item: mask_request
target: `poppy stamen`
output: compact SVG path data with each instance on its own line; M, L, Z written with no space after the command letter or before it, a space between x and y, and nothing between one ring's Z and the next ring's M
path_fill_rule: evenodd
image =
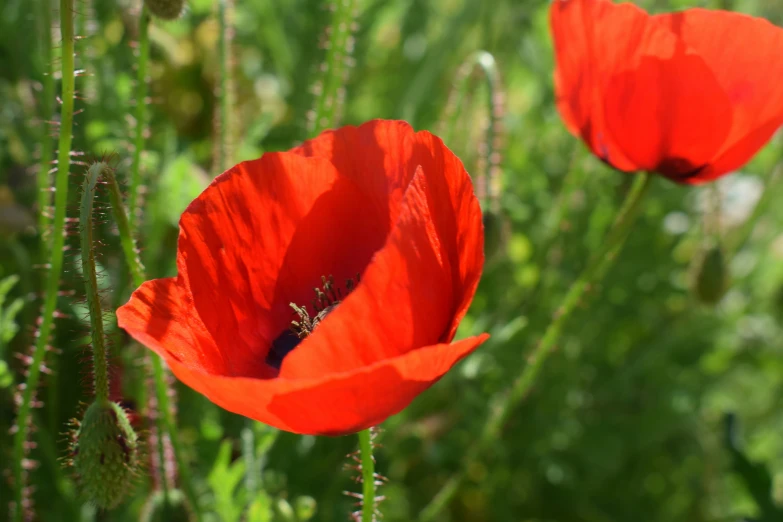
M305 306L300 306L292 302L288 304L298 318L291 321L289 328L273 341L272 346L266 357L266 363L279 370L284 357L294 349L304 339L313 333L315 329L344 299L342 290L336 284L333 276L321 276L322 286L314 288L316 297L310 301L316 316L312 317ZM355 278L349 278L345 283L346 297L357 286L360 280L358 272Z

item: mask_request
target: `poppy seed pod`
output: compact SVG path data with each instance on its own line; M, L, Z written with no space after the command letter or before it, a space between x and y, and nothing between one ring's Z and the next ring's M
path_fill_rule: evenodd
M728 271L724 254L719 245L713 245L705 250L701 257L697 259L697 268L695 273L694 292L697 298L702 302L709 305L717 304L723 297L728 289L729 285Z
M185 0L144 0L145 4L149 10L154 16L163 20L173 20L180 17L184 10L185 4Z
M84 494L100 508L109 509L116 507L130 490L130 486L135 478L139 462L138 453L138 438L131 426L125 411L117 403L108 401L95 401L86 411L74 434L71 448L72 462Z

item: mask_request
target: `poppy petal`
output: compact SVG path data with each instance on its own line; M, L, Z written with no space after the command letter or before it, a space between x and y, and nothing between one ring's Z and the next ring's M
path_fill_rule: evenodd
M554 75L557 107L569 131L582 138L596 155L621 170L634 171L638 168L606 132L604 121L604 90L608 82L617 72L634 68L644 54L655 56L673 48L674 38L651 25L646 12L630 3L615 4L607 0L554 0L550 12L550 19L556 58L556 67Z
M440 241L434 226L430 204L432 197L428 192L428 180L420 166L404 195L398 220L385 245L375 256L363 275L361 283L282 363L280 377L288 379L316 378L324 374L345 372L405 353L415 348L439 343L450 325L454 304L454 297L450 279L451 269L448 258L442 257Z
M474 194L472 182L462 163L445 145L440 139L425 131L415 132L409 124L403 121L373 120L358 127L348 126L325 132L292 151L301 155L328 158L342 174L351 178L382 215L389 215L388 230L397 222L403 196L417 168L421 167L427 179L428 188L432 195L432 216L441 244L442 255L454 269L452 275L453 285L459 301L448 339L452 339L458 323L464 315L477 287L483 265L483 226L475 226L481 219L481 210Z
M318 435L340 435L356 432L378 424L405 408L415 397L436 382L455 364L473 351L488 338L488 333L451 344L438 344L417 349L395 358L387 359L351 372L327 375L318 379L293 380L280 378L265 380L204 374L190 369L175 360L168 360L171 369L178 379L224 409L294 433Z
M742 14L696 8L676 13L654 16L656 22L669 29L695 51L714 72L716 79L728 97L733 109L732 128L721 150L708 170L697 177L696 181L706 181L741 167L762 147L783 123L783 92L780 88L780 79L783 75L783 30L766 20Z
M686 48L677 48L673 56L661 58L645 56L636 69L615 75L606 89L606 126L613 139L639 170L655 171L675 179L701 169L711 161L722 146L731 128L732 109L728 98L707 66L700 57L686 53Z
M242 163L220 176L192 203L181 217L178 247L178 282L184 294L191 296L191 305L230 365L231 375L254 375L259 360L263 361L273 340L286 330L291 320L290 302L308 302L322 275L348 277L363 269L384 238L376 212L364 203L361 194L351 181L339 175L330 163L322 159L286 154L266 154L259 160Z
M148 347L167 360L176 361L184 367L200 372L219 374L230 374L230 362L225 358L204 326L194 307L190 305L188 296L183 293L175 278L166 278L147 281L133 293L128 303L119 308L116 313L119 326L125 330L138 342ZM254 369L261 378L273 377L267 366L261 364L262 358Z

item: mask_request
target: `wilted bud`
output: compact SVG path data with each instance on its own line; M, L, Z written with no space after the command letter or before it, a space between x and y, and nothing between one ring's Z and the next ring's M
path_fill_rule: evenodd
M185 0L144 0L145 3L151 14L163 20L173 20L179 18L184 10L185 4Z
M719 302L725 294L729 286L728 270L725 257L721 248L717 244L711 246L705 250L701 258L697 260L697 265L695 274L694 289L697 298L702 302L706 304L713 305Z
M150 496L144 506L139 519L140 522L189 522L193 519L183 494L180 490L175 489L168 491L168 503L162 491L156 491Z
M138 438L131 426L125 411L116 402L104 401L95 401L86 411L83 418L74 434L71 450L72 462L84 494L100 508L109 509L116 507L130 490L138 467Z

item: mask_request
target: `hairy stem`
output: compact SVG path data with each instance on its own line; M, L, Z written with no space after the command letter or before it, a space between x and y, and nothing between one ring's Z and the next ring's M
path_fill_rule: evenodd
M375 480L374 461L372 443L372 436L371 429L367 429L358 433L361 458L361 466L363 487L362 496L362 522L373 522L375 511Z
M190 474L188 464L185 460L179 437L178 430L172 411L169 399L163 364L159 356L152 356L153 375L158 405L158 424L159 438L161 442L165 432L169 435L178 468L181 486L192 508L196 520L200 521L202 517L200 506ZM124 254L132 276L133 285L137 288L143 284L146 277L130 227L130 221L123 205L120 188L112 170L106 170L103 177L107 183L113 214L120 236Z
M449 97L441 123L441 133L447 145L452 146L459 120L463 113L468 93L473 85L474 71L480 71L486 84L487 124L485 138L480 147L481 162L476 183L476 191L483 208L497 212L499 204L498 198L500 190L499 167L500 160L499 153L500 145L499 141L503 108L500 75L494 56L490 52L480 50L472 53L458 69L454 82L454 87Z
M148 36L150 17L146 4L143 4L139 20L138 41L138 56L136 86L136 107L134 116L136 123L134 141L134 148L129 190L128 209L130 216L130 229L135 233L137 226L137 219L139 212L139 193L142 182L141 177L141 158L145 145L146 115L147 82L149 55L149 36Z
M218 172L224 172L230 165L232 135L231 130L232 120L231 116L233 87L230 53L231 45L231 29L229 23L229 0L218 0L218 12L219 34L218 46L220 75L219 102L219 136L218 151L216 163Z
M14 514L12 520L20 522L23 516L24 472L25 443L29 430L29 422L34 394L37 388L40 377L41 367L53 326L53 319L57 301L58 288L62 270L65 241L64 231L66 214L74 106L75 75L74 70L74 57L73 0L60 0L60 23L62 35L61 55L62 73L61 113L57 171L55 185L55 209L53 223L53 233L49 272L46 283L42 319L27 380L23 388L17 421L17 430L14 437L13 463L15 496Z
M774 200L774 196L779 193L780 182L783 181L783 163L780 163L765 182L763 191L751 214L748 218L731 237L728 246L727 251L728 257L735 255L742 249L751 237L758 222L768 208L769 204Z
M554 315L541 340L527 359L527 365L508 391L502 395L494 402L490 415L479 438L470 449L463 460L461 470L450 479L420 514L419 521L432 521L438 513L448 505L466 476L466 470L496 442L502 428L509 418L515 407L527 396L547 358L552 352L566 322L587 290L601 280L607 269L611 266L624 243L642 207L640 204L649 187L652 178L650 174L639 174L629 191L612 227L599 250L570 288Z
M82 267L91 326L91 332L93 364L94 391L96 400L102 402L108 401L109 391L108 360L106 352L102 310L98 288L96 265L94 252L93 223L92 215L93 205L98 179L104 169L111 169L106 163L101 162L90 165L84 184L80 210L80 234Z
M358 11L358 0L337 0L332 2L333 16L327 31L326 55L320 76L314 87L315 105L312 115L310 135L314 137L326 129L336 127L341 117L342 107L345 95L345 84L347 80L354 44L353 32Z
M51 202L50 179L49 175L53 153L54 141L50 136L50 123L53 117L55 97L55 87L53 66L52 37L52 9L51 0L41 0L37 3L40 7L39 13L42 30L41 47L41 56L44 73L42 80L43 90L41 106L41 117L42 121L41 136L41 154L37 177L38 202L38 231L42 241L42 250L45 255L48 250L48 231L51 223L50 208Z

